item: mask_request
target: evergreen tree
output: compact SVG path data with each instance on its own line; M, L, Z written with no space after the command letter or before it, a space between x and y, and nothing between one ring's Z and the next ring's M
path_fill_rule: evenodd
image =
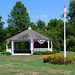
M46 26L45 22L41 20L38 20L36 23L38 28L44 30L45 30Z
M19 1L15 3L17 4L14 6L12 11L11 11L10 15L7 16L9 17L7 21L8 23L8 29L11 34L11 36L12 36L27 29L27 28L30 24L30 19L27 12L27 8L23 5L25 4L23 4ZM13 33L14 32L16 33Z

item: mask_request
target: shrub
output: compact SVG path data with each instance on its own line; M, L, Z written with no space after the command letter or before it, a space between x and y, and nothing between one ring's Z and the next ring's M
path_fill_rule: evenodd
M50 51L36 51L32 54L35 55L48 55L57 53L61 50L53 50L52 52Z
M71 63L72 61L72 59L70 57L66 56L66 58L65 65Z
M53 53L50 51L44 51L44 55L49 55Z
M37 55L42 55L44 53L41 51L36 51L32 54Z
M58 54L54 55L54 57L52 59L51 63L54 64L63 64L64 62L64 56L60 54Z
M55 54L57 52L54 50L53 49L52 54Z
M10 52L6 52L6 55L11 55L11 53Z
M75 56L71 58L73 59L71 60L75 61Z
M51 55L48 55L43 57L44 63L52 62L51 61Z
M66 59L65 63L64 60L64 56L61 54L56 54L52 55L48 55L43 57L44 63L49 63L62 65L60 64L68 64L72 62L72 59L71 58L67 56Z
M7 55L11 55L11 53L9 52L4 51L0 54Z
M48 51L36 51L32 54L35 55L49 55L53 53L49 51Z
M59 50L54 50L53 49L52 54L59 53L61 51Z

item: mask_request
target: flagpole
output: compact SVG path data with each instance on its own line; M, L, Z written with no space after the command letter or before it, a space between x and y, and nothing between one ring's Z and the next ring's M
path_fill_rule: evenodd
M66 25L65 16L64 19L64 61L66 61ZM65 1L64 4L65 6Z

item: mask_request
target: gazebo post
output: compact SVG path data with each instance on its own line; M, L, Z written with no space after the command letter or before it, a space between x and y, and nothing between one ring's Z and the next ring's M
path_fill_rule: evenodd
M14 54L14 41L11 41L11 50L13 56Z
M48 43L48 51L50 51L50 48L49 41L47 41Z
M52 39L51 42L49 42L48 40L48 51L51 51L52 53ZM51 47L50 49L50 44L51 43Z
M31 39L31 54L33 54L33 46L34 48L33 43L33 39Z

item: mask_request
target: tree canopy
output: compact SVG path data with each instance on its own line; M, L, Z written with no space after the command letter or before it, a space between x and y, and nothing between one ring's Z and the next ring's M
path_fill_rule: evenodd
M30 24L30 20L27 10L28 9L24 6L25 5L20 2L22 1L18 1L17 3L16 1L16 4L13 8L10 13L10 15L8 15L8 21L7 19L8 25L8 29L11 33L12 36L27 29L27 28ZM13 33L11 32L15 32L15 34Z
M38 28L45 30L46 25L44 21L40 20L39 19L36 23Z
M71 0L69 6L69 11L67 15L67 18L69 22L69 24L75 26L75 0Z
M3 39L4 35L3 37L4 33L4 28L3 30L4 26L3 27L4 23L4 22L1 21L2 17L0 15L0 45L2 43L4 38Z

